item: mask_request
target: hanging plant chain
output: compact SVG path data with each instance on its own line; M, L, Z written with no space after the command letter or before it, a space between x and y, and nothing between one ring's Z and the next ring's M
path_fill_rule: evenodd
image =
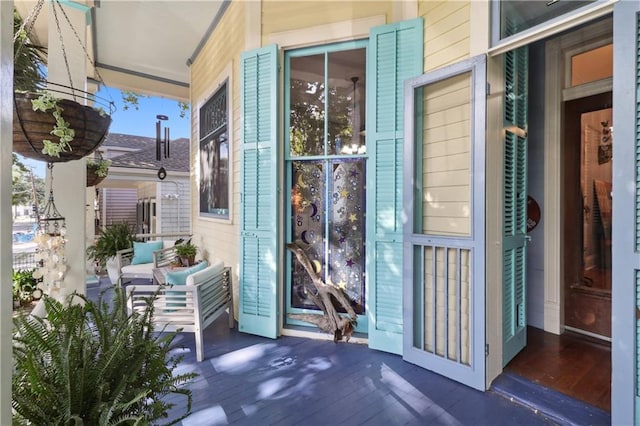
M16 50L16 52L14 55L14 59L18 56L26 41L28 35L32 33L32 30L36 20L40 13L44 4L44 0L38 0L37 3L23 22L19 29L14 36L14 43L23 31L25 31L26 26L26 33L27 37L24 38Z
M76 39L82 48L85 55L87 59L92 66L98 78L98 81L102 82L104 81L94 61L89 54L87 50L75 28L71 23L70 19L60 4L59 6L61 11L64 17L76 38ZM107 92L112 103L113 103L113 99L111 97L109 92ZM54 2L59 3L59 0L57 0Z
M71 89L74 102L77 102L77 100L71 74L70 67L65 47L61 28L56 10L56 4L62 11L62 7L57 0L52 3L52 9L57 29L63 56L67 73L67 76L69 80L69 85ZM74 31L73 27L71 27Z

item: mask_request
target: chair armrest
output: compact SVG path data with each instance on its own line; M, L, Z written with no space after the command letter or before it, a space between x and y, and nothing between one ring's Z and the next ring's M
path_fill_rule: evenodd
M133 248L129 248L127 249L123 249L116 252L116 260L118 267L118 269L120 269L124 266L130 264L133 257L134 251L133 253Z
M168 247L153 252L153 258L154 268L165 267L163 266L168 266L175 260L176 256L175 251L175 247Z

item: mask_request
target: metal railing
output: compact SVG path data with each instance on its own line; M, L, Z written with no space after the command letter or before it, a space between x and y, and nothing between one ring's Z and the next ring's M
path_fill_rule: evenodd
M29 252L23 252L13 253L13 270L27 270L34 269L39 266L39 261L36 261L35 255L37 254L34 250Z

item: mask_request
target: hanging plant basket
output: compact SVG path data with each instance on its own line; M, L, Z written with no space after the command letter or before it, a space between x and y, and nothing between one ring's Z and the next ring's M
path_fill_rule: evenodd
M107 176L98 176L96 173L96 169L92 167L87 167L86 184L87 187L90 187L95 186L102 182L106 177Z
M86 186L89 187L95 186L102 182L107 176L108 167L111 161L99 159L97 160L87 160L86 181Z
M15 92L14 97L13 140L13 151L27 158L48 162L65 162L82 158L93 152L105 140L111 121L111 117L92 108L68 99L62 99L58 101L64 119L75 132L74 138L70 143L71 149L60 153L59 157L51 156L42 152L44 147L43 140L50 140L54 143L59 143L60 138L50 133L56 124L56 120L50 112L34 111L32 101L39 98L40 94Z

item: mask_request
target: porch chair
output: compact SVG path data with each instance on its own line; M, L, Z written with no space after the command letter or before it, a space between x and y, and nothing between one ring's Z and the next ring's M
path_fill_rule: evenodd
M220 260L213 264L195 272L191 272L195 267L167 274L167 282L174 284L158 285L130 285L126 288L128 309L129 313L136 311L140 312L144 310L148 303L153 303L154 310L153 321L156 331L169 331L190 332L195 334L196 354L198 363L204 359L203 332L212 322L225 312L229 314L229 329L234 327L234 314L232 292L231 267L226 267Z

